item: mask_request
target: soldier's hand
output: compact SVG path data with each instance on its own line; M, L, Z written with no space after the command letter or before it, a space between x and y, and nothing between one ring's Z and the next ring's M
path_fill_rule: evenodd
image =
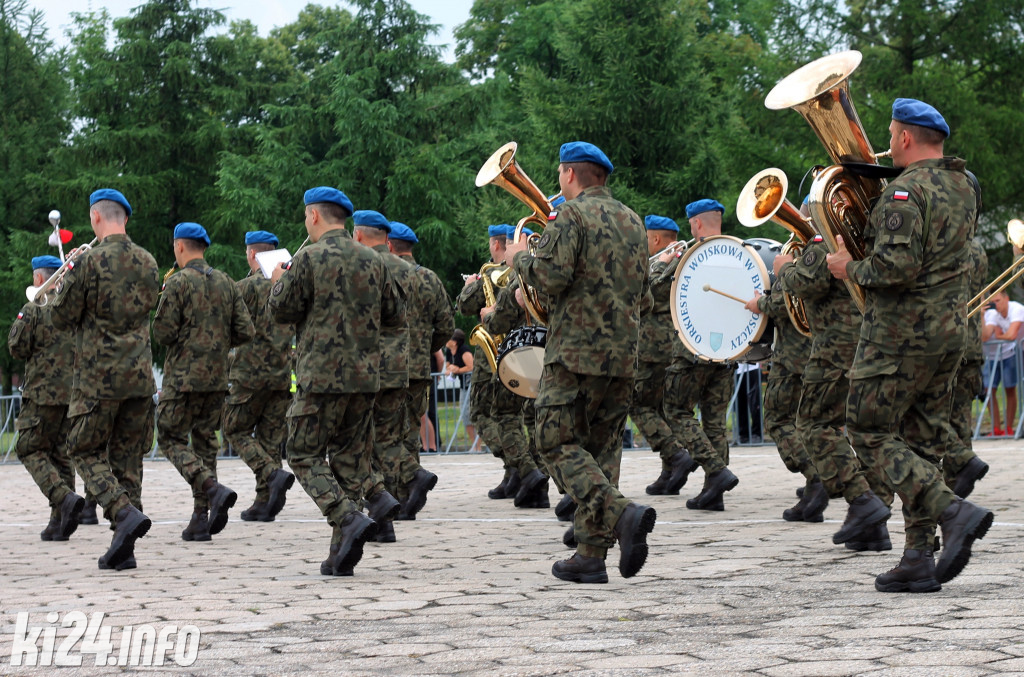
M526 237L520 236L519 240L514 242L508 243L506 246L504 262L511 267L516 254L527 249Z
M465 276L464 287L468 286L481 278L478 274L470 274L472 275Z
M758 300L762 295L760 291L754 289L754 298L746 302L745 307L748 310L753 313L758 314L761 312L758 306Z
M493 313L495 309L495 305L493 305L482 308L479 314L482 321L489 315Z
M852 261L852 257L845 246L842 236L837 236L837 243L838 249L836 253L827 255L826 260L830 271L836 279L843 280L848 279L847 268L847 264Z
M669 251L661 253L658 257L658 260L664 263L668 263L681 257L683 253L680 251Z
M791 253L789 254L780 254L776 256L773 262L773 272L777 276L782 266L793 261L795 259Z
M517 304L522 308L526 307L524 295L521 287L517 287L515 290L515 299Z
M278 267L273 270L271 276L271 280L276 283L282 276L287 269L285 263L280 263Z

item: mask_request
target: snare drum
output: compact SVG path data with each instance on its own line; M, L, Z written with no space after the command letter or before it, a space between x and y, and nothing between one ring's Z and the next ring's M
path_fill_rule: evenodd
M782 244L769 240L757 239L749 244L732 236L719 235L706 238L688 249L680 260L674 275L672 291L672 317L679 338L698 359L711 362L756 362L770 358L774 329L772 322L765 314L750 313L743 305L755 296L755 291L764 294L771 286L770 265Z
M535 399L539 392L539 383L542 374L547 333L547 328L542 326L521 326L509 332L499 347L497 362L497 372L499 379L510 391L524 398Z

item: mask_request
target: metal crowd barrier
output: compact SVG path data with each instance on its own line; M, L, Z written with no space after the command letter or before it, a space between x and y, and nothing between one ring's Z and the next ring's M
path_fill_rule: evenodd
M18 392L11 395L0 396L0 419L2 419L2 426L0 426L0 447L4 451L1 463L14 462L18 460L14 451L16 439L15 420L20 411L21 403L21 394Z

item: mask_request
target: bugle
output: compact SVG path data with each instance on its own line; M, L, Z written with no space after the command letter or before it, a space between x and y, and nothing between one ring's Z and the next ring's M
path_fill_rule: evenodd
M972 317L986 307L995 297L1006 289L1024 274L1024 256L1016 259L1013 263L991 282L980 292L968 302L968 318ZM1011 219L1007 225L1007 240L1019 249L1024 249L1024 222L1018 219Z
M38 305L45 306L50 302L50 293L55 292L59 294L63 286L63 281L68 271L72 269L79 258L95 245L98 239L94 238L90 243L81 245L69 252L62 265L45 281L38 287L30 286L25 290L28 300Z

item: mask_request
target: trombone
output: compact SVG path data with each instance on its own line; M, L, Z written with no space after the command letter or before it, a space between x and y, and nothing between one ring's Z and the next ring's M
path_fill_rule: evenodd
M1016 260L972 299L968 303L968 318L972 317L986 307L993 299L997 295L1006 289L1024 274L1024 256ZM1007 240L1019 249L1024 249L1024 223L1019 219L1012 219L1007 224Z
M62 265L45 281L38 287L32 286L26 287L26 295L29 301L41 306L47 305L50 300L50 293L55 291L58 295L62 290L64 278L69 271L73 268L76 261L96 244L99 238L94 238L90 243L81 245L69 252Z

